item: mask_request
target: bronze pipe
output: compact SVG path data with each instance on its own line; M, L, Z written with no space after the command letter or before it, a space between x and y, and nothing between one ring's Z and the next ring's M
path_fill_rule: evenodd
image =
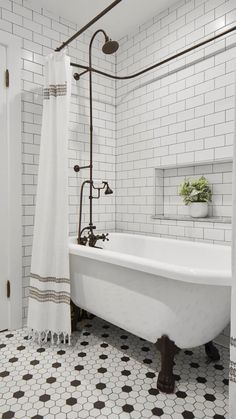
M93 185L93 99L92 78L92 71L89 71L89 90L90 112L90 198L89 196L90 202L90 217L89 226L92 227L93 225L92 217L93 215L92 191ZM98 33L103 33L106 41L108 37L103 29L98 29L93 35L90 41L89 48L89 68L92 68L92 48L93 42Z
M145 69L131 75L125 76L118 76L107 73L100 70L95 69L89 66L89 67L84 66L71 62L71 66L86 69L91 73L92 72L111 78L117 80L125 80L132 79L139 76L160 66L165 64L190 52L217 39L221 38L221 37L230 33L236 30L236 26L233 27L223 32L199 43L182 51L155 64Z
M89 71L89 90L90 124L90 164L85 166L81 166L77 165L74 166L74 171L77 172L84 168L90 168L90 173L89 180L84 181L81 186L80 203L79 219L78 238L78 244L82 244L86 245L89 238L89 243L95 245L98 239L107 240L106 235L98 236L93 235L93 230L97 228L93 224L93 204L92 202L93 198L98 199L100 198L100 193L101 189L107 188L105 192L106 195L113 193L109 186L107 182L103 182L103 187L99 188L94 187L93 180L93 100L92 77L92 50L93 42L98 33L103 33L105 40L103 51L105 49L104 53L109 54L113 53L118 49L119 45L117 42L111 40L103 29L98 29L93 35L90 41L89 48L89 66L82 74ZM90 186L89 201L90 199L89 208L90 206L89 215L89 226L81 230L82 220L83 193L84 187L87 182ZM89 236L82 237L83 230L89 230L90 232ZM93 189L98 190L98 195L95 197L93 197ZM79 74L74 77L78 80L81 76Z
M80 202L79 219L78 236L77 242L78 242L79 245L80 243L81 236L82 232L81 230L82 220L82 214L83 198L83 192L85 184L90 183L90 182L91 181L87 180L83 182L81 186L80 198Z
M64 42L58 47L54 50L57 52L61 51L64 48L68 45L74 40L78 37L96 22L100 19L117 5L123 0L116 0L112 3L106 8L96 16L89 22L84 26L77 32L66 41Z

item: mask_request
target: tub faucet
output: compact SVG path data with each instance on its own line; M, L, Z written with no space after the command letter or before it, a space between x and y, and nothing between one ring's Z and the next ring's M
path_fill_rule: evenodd
M109 242L108 233L104 233L96 235L93 232L94 228L95 229L97 228L95 226L89 227L90 226L83 228L78 239L78 244L80 244L86 246L87 244L91 247L96 247L97 241L102 240L103 242L107 240ZM82 235L84 231L85 231L88 230L88 234L83 236Z
M92 213L90 210L90 220L89 225L81 229L82 221L83 198L84 186L87 184L92 185L92 189L98 191L96 196L90 194L89 198L92 202L93 199L99 199L101 190L105 190L105 195L109 195L113 193L107 181L103 181L101 187L95 187L94 182L89 180L85 180L81 185L80 200L79 221L78 236L77 243L85 246L88 245L91 247L97 247L96 244L99 240L105 241L109 241L108 237L108 233L104 233L96 235L94 233L96 226L93 225L92 218ZM77 173L80 170L79 166L75 166L74 169ZM86 230L88 233L84 235L83 234Z
M97 241L102 240L104 243L106 240L109 241L108 234L109 233L104 234L104 233L100 235L89 234L88 241L90 247L96 247L96 245Z

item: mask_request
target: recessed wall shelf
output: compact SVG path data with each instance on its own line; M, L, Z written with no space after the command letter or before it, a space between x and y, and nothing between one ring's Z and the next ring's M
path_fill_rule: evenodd
M188 221L195 222L218 223L227 224L231 224L232 220L232 218L230 217L212 217L198 218L194 218L190 216L180 215L154 215L150 218L154 219L165 220Z
M160 167L155 169L155 207L152 219L161 220L169 220L199 222L212 223L231 224L232 208L232 161L227 161L218 161L202 163L192 163L191 165L170 167ZM179 189L181 184L187 179L196 179L201 176L205 176L209 182L212 192L212 202L209 203L209 213L207 218L194 218L189 215L189 208L184 203L182 197L179 196Z

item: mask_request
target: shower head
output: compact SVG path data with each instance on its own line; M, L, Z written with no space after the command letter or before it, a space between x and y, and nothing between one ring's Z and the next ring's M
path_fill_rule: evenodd
M106 40L102 48L103 53L106 54L111 54L115 53L118 49L119 47L119 43L116 41L111 40L110 38L106 37Z
M113 190L110 188L108 183L106 183L106 189L104 193L106 195L108 195L113 194Z

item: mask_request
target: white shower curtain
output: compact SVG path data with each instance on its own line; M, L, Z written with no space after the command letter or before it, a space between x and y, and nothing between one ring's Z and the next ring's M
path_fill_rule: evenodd
M232 283L231 306L231 329L230 352L230 359L229 382L229 419L236 419L236 93L235 95L235 120L234 143L234 151L233 174L233 188L232 192L233 198L233 213L232 236Z
M35 220L31 268L29 295L28 324L30 331L30 336L37 338L40 342L45 341L50 336L52 342L56 343L70 338L71 331L70 310L70 292L69 269L68 238L68 134L69 110L71 91L71 70L69 57L60 52L51 54L46 58L45 71L45 79L41 141Z

